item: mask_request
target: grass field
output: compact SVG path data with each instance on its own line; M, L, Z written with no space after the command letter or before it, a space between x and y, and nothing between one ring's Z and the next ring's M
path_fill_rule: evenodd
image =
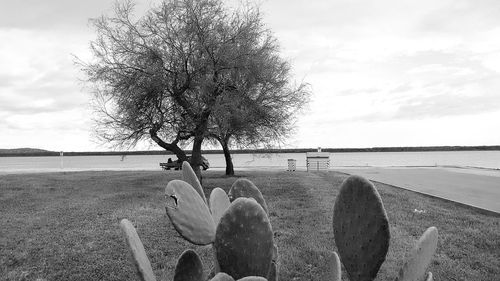
M177 258L185 248L195 249L202 257L207 274L211 266L211 248L191 245L180 238L166 217L163 202L164 187L170 179L181 179L181 173L176 172L85 172L42 174L0 175L0 279L6 280L137 280L128 256L128 251L119 229L119 220L127 217L136 226L159 280L171 280ZM500 216L480 212L475 209L442 200L424 196L382 184L376 183L389 216L392 237L388 256L376 280L393 280L404 258L420 235L431 225L439 228L438 250L429 269L434 273L435 280L500 280ZM280 280L330 280L330 268L332 252L335 248L332 227L332 209L340 184L346 176L340 173L272 172L247 171L237 173L252 180L261 190L268 204L272 224L280 254ZM207 196L215 186L228 190L235 178L222 176L220 171L204 173L204 186ZM426 210L421 214L414 213L413 209ZM342 277L347 280L345 271Z

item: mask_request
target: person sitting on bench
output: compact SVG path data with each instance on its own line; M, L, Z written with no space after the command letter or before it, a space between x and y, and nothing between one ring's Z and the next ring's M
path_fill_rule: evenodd
M172 163L172 159L170 158L168 158L167 162L168 164ZM168 165L166 168L166 170L170 170L171 169Z

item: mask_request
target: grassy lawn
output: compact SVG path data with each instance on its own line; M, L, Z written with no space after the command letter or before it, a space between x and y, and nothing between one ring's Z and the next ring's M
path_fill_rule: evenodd
M0 279L6 280L136 280L118 224L122 218L127 218L134 223L143 242L156 274L160 280L171 280L177 258L185 248L193 248L202 256L207 274L211 266L211 248L192 245L180 238L166 217L163 202L163 190L169 180L182 178L180 172L89 172L10 175L0 175ZM438 250L430 267L436 280L500 280L500 216L480 212L474 209L381 184L376 183L389 216L392 238L387 259L380 271L377 280L393 280L403 262L403 258L427 227L436 226L439 230ZM252 180L261 190L267 202L280 256L280 280L330 280L331 255L335 247L332 228L333 203L341 183L346 176L340 173L272 172L248 172L237 173ZM204 173L204 185L207 196L215 186L228 190L235 178L221 176L221 172ZM414 213L413 209L426 210L421 214Z

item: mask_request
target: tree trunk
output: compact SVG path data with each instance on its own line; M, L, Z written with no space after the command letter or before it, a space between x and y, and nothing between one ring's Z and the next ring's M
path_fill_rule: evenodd
M200 123L196 127L194 134L193 148L192 151L191 160L190 164L202 185L202 177L201 170L202 160L201 149L204 138L207 131L208 122L211 110L206 110L201 113L200 119Z
M235 175L234 174L234 168L228 144L228 141L224 139L220 141L221 145L222 146L226 164L226 170L225 174L229 176Z
M195 136L193 144L193 146L191 158L191 165L201 184L202 183L201 168L202 162L201 147L203 140L203 135L197 135L199 136Z
M150 129L150 133L151 139L161 147L175 154L179 160L183 161L187 161L187 157L185 152L175 144L167 143L158 137L156 132Z

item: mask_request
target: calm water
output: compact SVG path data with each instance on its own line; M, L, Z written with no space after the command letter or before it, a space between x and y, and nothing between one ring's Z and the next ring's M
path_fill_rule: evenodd
M476 167L500 169L500 151L452 151L448 152L370 152L348 153L330 153L331 167L366 166L384 167L395 166L441 166L445 165L467 167L467 166ZM23 172L56 171L101 170L159 170L159 162L166 162L169 157L176 158L169 155L132 155L123 157L117 155L113 156L78 156L52 157L0 157L0 172ZM233 154L233 161L235 168L260 168L287 169L287 159L296 159L298 169L306 169L306 153L280 153L278 154ZM222 154L208 154L204 156L209 160L212 169L221 169L225 168L224 158Z

